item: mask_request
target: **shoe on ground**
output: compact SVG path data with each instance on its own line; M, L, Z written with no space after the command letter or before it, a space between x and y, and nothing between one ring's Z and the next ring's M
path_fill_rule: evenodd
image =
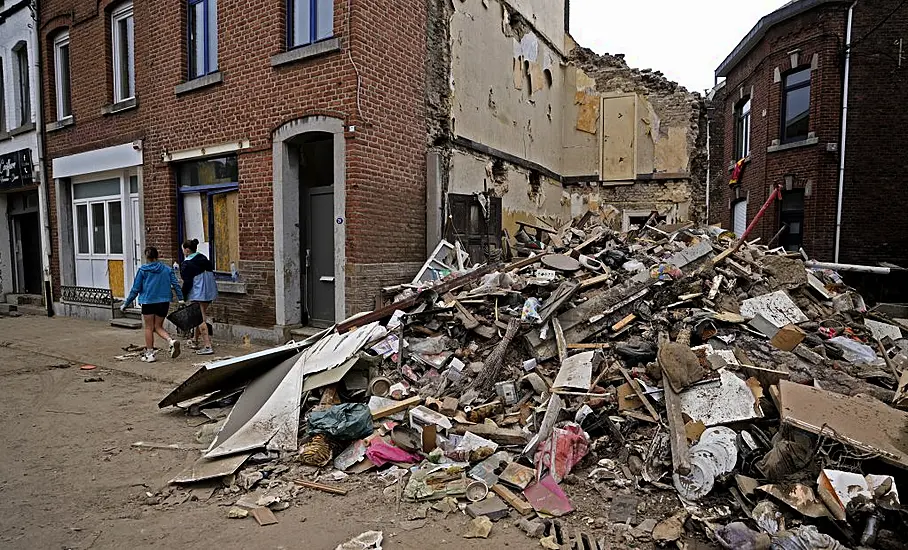
M186 341L186 346L191 349L196 350L200 349L200 346L195 340L189 339Z
M156 362L156 358L155 351L153 350L146 350L142 357L141 356L141 361L148 363L151 363Z
M195 352L198 355L213 355L214 353L212 348L210 347L204 347Z
M170 358L175 359L180 356L181 350L180 342L175 339L171 339L169 343L170 344L169 349Z

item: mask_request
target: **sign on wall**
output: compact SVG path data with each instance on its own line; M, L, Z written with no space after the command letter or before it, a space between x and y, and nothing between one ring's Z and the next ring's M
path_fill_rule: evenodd
M23 187L32 185L33 181L33 167L30 149L24 149L8 154L0 155L0 189L5 189Z

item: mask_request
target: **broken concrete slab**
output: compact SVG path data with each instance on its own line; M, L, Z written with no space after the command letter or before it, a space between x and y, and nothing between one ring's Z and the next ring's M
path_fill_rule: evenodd
M908 424L908 413L893 408L872 398L862 397L850 397L815 388L781 380L779 388L781 422L815 434L822 434L854 448L879 455L880 459L903 468L908 468L908 432L904 429Z
M477 518L484 515L494 522L498 521L508 516L510 512L510 509L501 498L493 494L480 501L469 504L466 508L466 513L473 518Z
M781 328L789 324L798 324L809 320L788 295L784 290L779 291L745 300L741 304L741 315L748 319L752 319L759 314L777 328Z
M188 468L180 473L170 481L171 483L180 484L190 483L223 477L234 474L252 453L247 452L213 459L201 458Z
M722 370L718 381L705 382L690 388L680 394L682 411L695 421L701 421L708 427L755 419L762 417L762 411L752 391L746 382L727 370Z
M591 385L594 359L596 352L591 351L577 354L569 357L563 362L554 382L553 391L564 390L575 390L588 391Z

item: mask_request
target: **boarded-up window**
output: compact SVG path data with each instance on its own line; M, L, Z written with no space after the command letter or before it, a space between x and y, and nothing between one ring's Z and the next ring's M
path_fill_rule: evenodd
M460 241L474 262L481 262L498 253L501 245L502 223L502 208L501 197L489 197L484 208L477 195L448 194L448 204L450 216L446 238L451 242Z
M218 272L231 272L234 264L239 261L238 171L236 156L230 156L185 163L178 166L178 182L181 199L180 206L181 211L180 239L199 239L198 251L210 258Z
M602 98L602 110L601 157L600 178L604 181L632 181L636 179L637 171L636 152L637 118L636 114L637 106L637 99L635 94Z

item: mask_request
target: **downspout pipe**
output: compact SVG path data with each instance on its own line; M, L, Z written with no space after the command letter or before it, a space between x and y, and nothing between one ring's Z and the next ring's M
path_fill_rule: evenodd
M847 18L843 96L841 123L840 152L840 161L838 183L834 260L837 264L840 260L840 252L845 172L847 137L847 119L849 100L850 68L854 9L859 1L855 0L849 8Z
M706 126L707 138L707 159L706 182L706 225L710 224L711 184L711 118L707 112L707 122Z
M50 236L51 230L49 212L50 196L45 155L45 137L43 117L44 109L43 78L43 51L39 29L40 2L31 2L30 9L34 20L31 32L35 46L35 59L34 66L37 77L38 85L34 87L37 91L36 112L35 116L37 159L35 165L39 167L39 215L41 230L42 263L43 279L43 296L48 317L54 317L54 310L53 289L51 271L51 243Z

